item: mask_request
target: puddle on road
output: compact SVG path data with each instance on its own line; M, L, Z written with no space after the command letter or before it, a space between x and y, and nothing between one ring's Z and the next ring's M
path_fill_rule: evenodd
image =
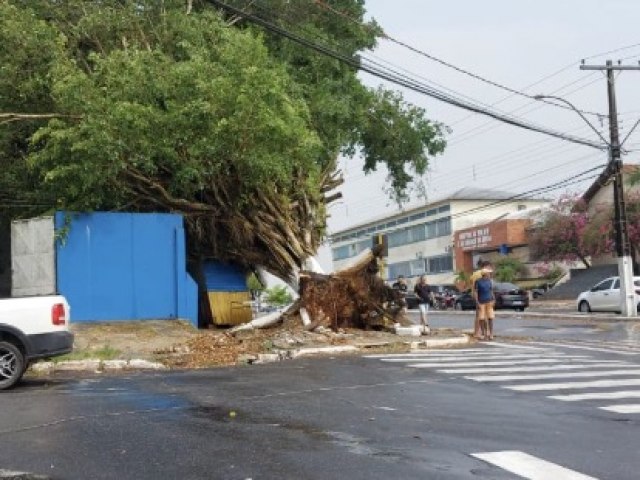
M192 404L177 394L169 394L149 392L130 389L125 386L114 386L108 383L106 385L99 379L84 379L69 385L62 391L75 397L98 397L106 402L116 404L124 403L127 407L133 410L158 410L184 408Z
M304 423L288 421L284 422L271 418L255 418L241 410L236 410L222 406L199 406L188 409L190 413L195 417L225 424L237 424L273 427L289 431L303 434L315 441L328 442L353 454L392 460L407 458L404 454L399 451L378 449L372 446L370 441L365 438L359 437L343 432L321 430Z

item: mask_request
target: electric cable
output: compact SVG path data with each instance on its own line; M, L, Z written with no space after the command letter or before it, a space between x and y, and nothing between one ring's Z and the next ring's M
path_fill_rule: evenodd
M455 65L388 35L383 31L381 37L386 40L398 45L430 60L489 85L506 91L512 94L537 101L534 96L486 78L480 75ZM336 9L322 0L313 0L313 3L362 27L367 29L367 25ZM546 103L560 108L573 110L568 106L546 101ZM597 115L602 115L597 112L580 111L584 114Z
M261 18L243 11L218 0L207 0L207 2L240 16L260 26L270 32L279 35L308 48L346 64L355 69L367 72L377 77L431 97L454 106L479 113L518 127L555 137L571 142L602 150L609 147L586 139L570 136L545 127L523 122L495 112L478 107L434 89L390 74L381 70L365 66L356 58L343 55L322 45L312 42Z

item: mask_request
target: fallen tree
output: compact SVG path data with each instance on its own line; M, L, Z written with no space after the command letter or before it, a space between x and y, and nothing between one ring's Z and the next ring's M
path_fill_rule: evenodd
M280 36L263 31L213 9L208 2L129 0L68 0L52 9L49 0L0 2L0 59L4 68L0 70L0 130L0 200L12 218L33 216L56 209L74 211L180 212L185 218L190 259L214 258L232 261L250 268L262 267L283 279L294 280L305 259L315 254L326 233L327 205L340 197L341 176L337 159L362 153L365 173L384 167L389 173L390 191L397 201L405 200L414 181L420 182L431 157L444 151L443 126L427 119L423 109L405 103L399 93L363 86L354 68L295 45ZM367 23L363 1L345 0L335 4L356 24L312 2L267 1L263 10L251 2L233 2L284 26L288 16L294 16L301 33L312 30L349 57L374 48L381 29L372 21Z
M349 266L332 274L324 274L308 271L301 271L299 277L299 299L283 314L275 313L258 318L248 324L231 329L231 333L252 329L269 327L281 322L296 327L302 326L309 331L322 327L337 331L343 328L374 329L394 330L397 325L407 326L411 324L403 307L402 296L398 291L386 285L379 275L380 265L380 248L376 247L372 250L366 250Z

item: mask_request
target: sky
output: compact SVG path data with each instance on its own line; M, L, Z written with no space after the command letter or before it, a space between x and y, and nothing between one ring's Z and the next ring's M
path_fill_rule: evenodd
M427 0L366 0L367 17L375 19L389 36L444 61L492 81L532 95L541 94L560 96L582 110L592 112L586 116L606 139L609 134L607 121L594 114L608 112L605 73L578 69L582 58L589 64L603 64L608 59L636 66L640 60L640 30L637 25L640 14L640 3L636 0L483 0L453 0L446 2ZM446 104L362 73L363 83L374 88L381 85L401 92L407 101L425 109L429 118L447 125L451 130L447 137L448 146L443 154L431 160L426 180L427 199L414 197L404 208L443 198L463 187L489 188L519 194L573 177L607 162L606 153L505 124ZM598 142L598 136L576 113L513 94L456 71L389 41L381 40L376 50L365 55L428 84L453 91L466 99L518 117L525 121ZM384 191L386 172L380 171L364 176L360 157L340 160L346 184L342 185L343 198L329 207L329 234L400 209ZM640 116L640 71L622 71L615 79L622 140ZM622 159L626 163L638 163L640 158L640 127L629 138L625 146L630 152ZM549 192L544 196L553 197L570 191L582 192L592 183L595 172L583 175L584 180L569 187ZM330 249L324 246L317 258L326 271L331 271Z

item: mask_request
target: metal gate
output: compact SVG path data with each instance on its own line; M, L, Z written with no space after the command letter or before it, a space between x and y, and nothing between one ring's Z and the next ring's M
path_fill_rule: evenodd
M16 297L38 295L50 295L56 293L55 257L54 226L53 217L42 217L33 219L13 221L11 227L12 296Z

